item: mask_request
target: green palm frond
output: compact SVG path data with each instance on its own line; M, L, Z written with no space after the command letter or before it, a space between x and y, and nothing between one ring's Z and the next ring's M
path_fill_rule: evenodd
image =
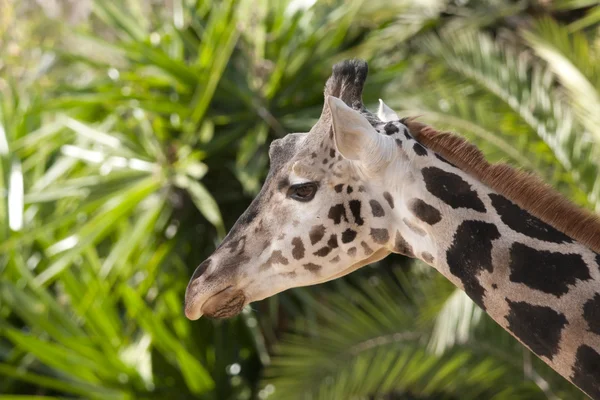
M582 162L587 161L597 165L600 154L600 118L597 111L600 107L600 69L598 65L600 54L583 34L577 33L571 34L567 28L561 27L549 19L539 21L534 31L523 32L524 37L538 56L545 61L564 89L571 105L575 111L578 121L584 129L579 136L582 140L574 145L574 150L578 152ZM600 198L600 180L595 179L598 174L595 168L588 171L582 171L582 178L596 184L589 188L590 198L596 201Z
M534 51L536 55L546 61L548 66L557 77L562 86L566 89L570 100L574 105L580 119L584 126L594 137L594 142L600 141L600 122L595 113L589 112L600 103L598 91L600 84L600 67L596 64L600 56L587 37L580 33L570 33L568 29L559 25L551 19L541 19L532 30L523 32L523 35Z
M561 10L566 10L583 8L593 6L597 4L597 0L557 0L552 2L551 6L556 9Z
M472 333L471 331L481 318L483 311L477 307L463 291L456 289L452 295L447 300L437 314L437 315L430 342L430 350L436 354L443 354L445 350L451 348L458 343L464 343L468 341Z
M599 207L599 202L596 193L596 178L599 167L598 161L591 156L596 153L595 145L583 131L571 108L564 100L551 71L546 67L537 62L523 49L517 49L493 40L487 35L470 32L445 35L443 39L430 35L423 43L433 57L450 72L449 76L437 75L439 79L457 79L463 90L457 90L452 101L458 104L482 99L475 94L483 92L488 96L488 107L507 107L541 139L546 143L571 179L588 197L589 203L594 207ZM480 106L470 106L479 112L487 112ZM489 101L489 95L494 96L497 106ZM457 99L460 95L472 97L462 101ZM518 125L511 129L514 135L519 132ZM503 130L496 129L497 134L502 135ZM468 82L475 86L465 86L464 82Z
M384 398L391 394L416 396L420 398L466 398L523 399L546 398L544 392L529 378L516 379L515 370L521 368L509 354L520 351L519 345L495 324L486 322L487 330L492 326L494 338L503 338L511 352L500 351L486 344L485 335L473 335L467 343L449 345L442 355L428 350L429 340L441 326L434 327L428 322L417 323L421 311L420 304L433 295L438 286L428 285L424 279L432 279L430 274L406 277L401 273L396 280L411 283L406 288L388 280L360 280L353 285L343 282L337 283L335 291L326 294L326 302L319 298L323 293L312 295L305 300L315 307L318 323L310 329L300 327L284 337L268 370L265 385L272 385L278 399L349 399ZM458 303L449 298L449 306L443 308L449 313ZM464 304L471 303L468 299L459 306L464 312Z

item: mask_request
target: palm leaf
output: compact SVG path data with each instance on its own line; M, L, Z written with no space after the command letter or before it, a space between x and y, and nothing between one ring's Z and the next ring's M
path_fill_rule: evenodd
M430 35L424 44L434 57L441 59L450 70L468 80L497 98L509 107L547 144L563 167L571 176L572 180L588 195L588 200L592 206L598 207L598 199L595 188L598 164L592 156L596 151L594 147L589 145L591 137L581 132L572 110L562 99L551 74L547 68L530 61L525 53L519 54L517 50L493 41L487 35L470 33L452 34L442 40Z
M434 294L439 286L427 284L416 276L406 277L398 276L400 282L410 281L410 287L400 287L392 281L358 281L354 286L340 281L334 291L309 297L305 300L316 308L318 325L313 329L300 328L285 337L277 349L277 354L267 372L265 385L273 385L277 398L287 399L304 398L322 399L339 398L355 399L368 398L381 398L392 393L409 393L427 398L545 398L545 394L529 379L515 379L515 370L520 367L505 353L478 344L482 338L475 336L463 345L453 343L442 356L427 350L429 339L432 335L432 325L427 323L415 324L419 317L418 302ZM515 341L495 325L495 336L505 336L514 345ZM326 296L328 302L323 302L318 296ZM425 273L421 279L431 279ZM513 350L520 351L518 344ZM506 386L497 384L506 381Z

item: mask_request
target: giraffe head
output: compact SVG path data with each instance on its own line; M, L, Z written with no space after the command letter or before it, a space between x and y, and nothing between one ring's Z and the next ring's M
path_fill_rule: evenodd
M236 315L248 303L266 298L289 288L316 284L339 277L386 256L391 252L410 253L402 241L394 240L392 211L394 203L389 187L398 183L390 174L398 169L396 163L404 159L394 137L407 131L396 115L382 103L377 116L367 111L362 102L362 91L368 70L366 62L354 60L337 64L325 87L325 103L320 119L308 133L294 133L274 141L270 148L270 171L260 192L212 255L198 266L187 288L185 302L185 312L189 319L196 319L203 315L222 318Z

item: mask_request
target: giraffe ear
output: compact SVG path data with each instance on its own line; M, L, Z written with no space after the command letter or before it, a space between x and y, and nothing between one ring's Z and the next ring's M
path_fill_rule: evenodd
M400 119L396 113L388 106L384 103L382 99L379 99L380 104L377 113L378 118L382 121L384 122L395 121Z
M384 161L389 153L383 136L377 132L364 116L357 111L349 107L340 99L329 95L326 100L331 112L335 144L339 152L346 158L351 160L360 161L365 165L376 166L379 162Z

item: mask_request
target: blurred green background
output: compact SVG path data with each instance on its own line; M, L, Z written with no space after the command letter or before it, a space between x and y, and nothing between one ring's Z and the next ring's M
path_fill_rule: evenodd
M503 160L536 173L585 208L600 210L600 154L600 7L595 0L370 0L361 2L293 0L0 0L0 399L57 398L130 399L581 399L585 396L523 348L434 270L396 255L329 284L289 291L246 308L240 317L224 321L187 321L183 314L183 292L194 269L213 249L256 194L267 171L269 141L290 132L307 131L320 115L323 86L334 62L353 57L367 58L371 70L363 99L373 110L380 96L402 116L422 115L422 121L463 134L482 148L489 160Z

